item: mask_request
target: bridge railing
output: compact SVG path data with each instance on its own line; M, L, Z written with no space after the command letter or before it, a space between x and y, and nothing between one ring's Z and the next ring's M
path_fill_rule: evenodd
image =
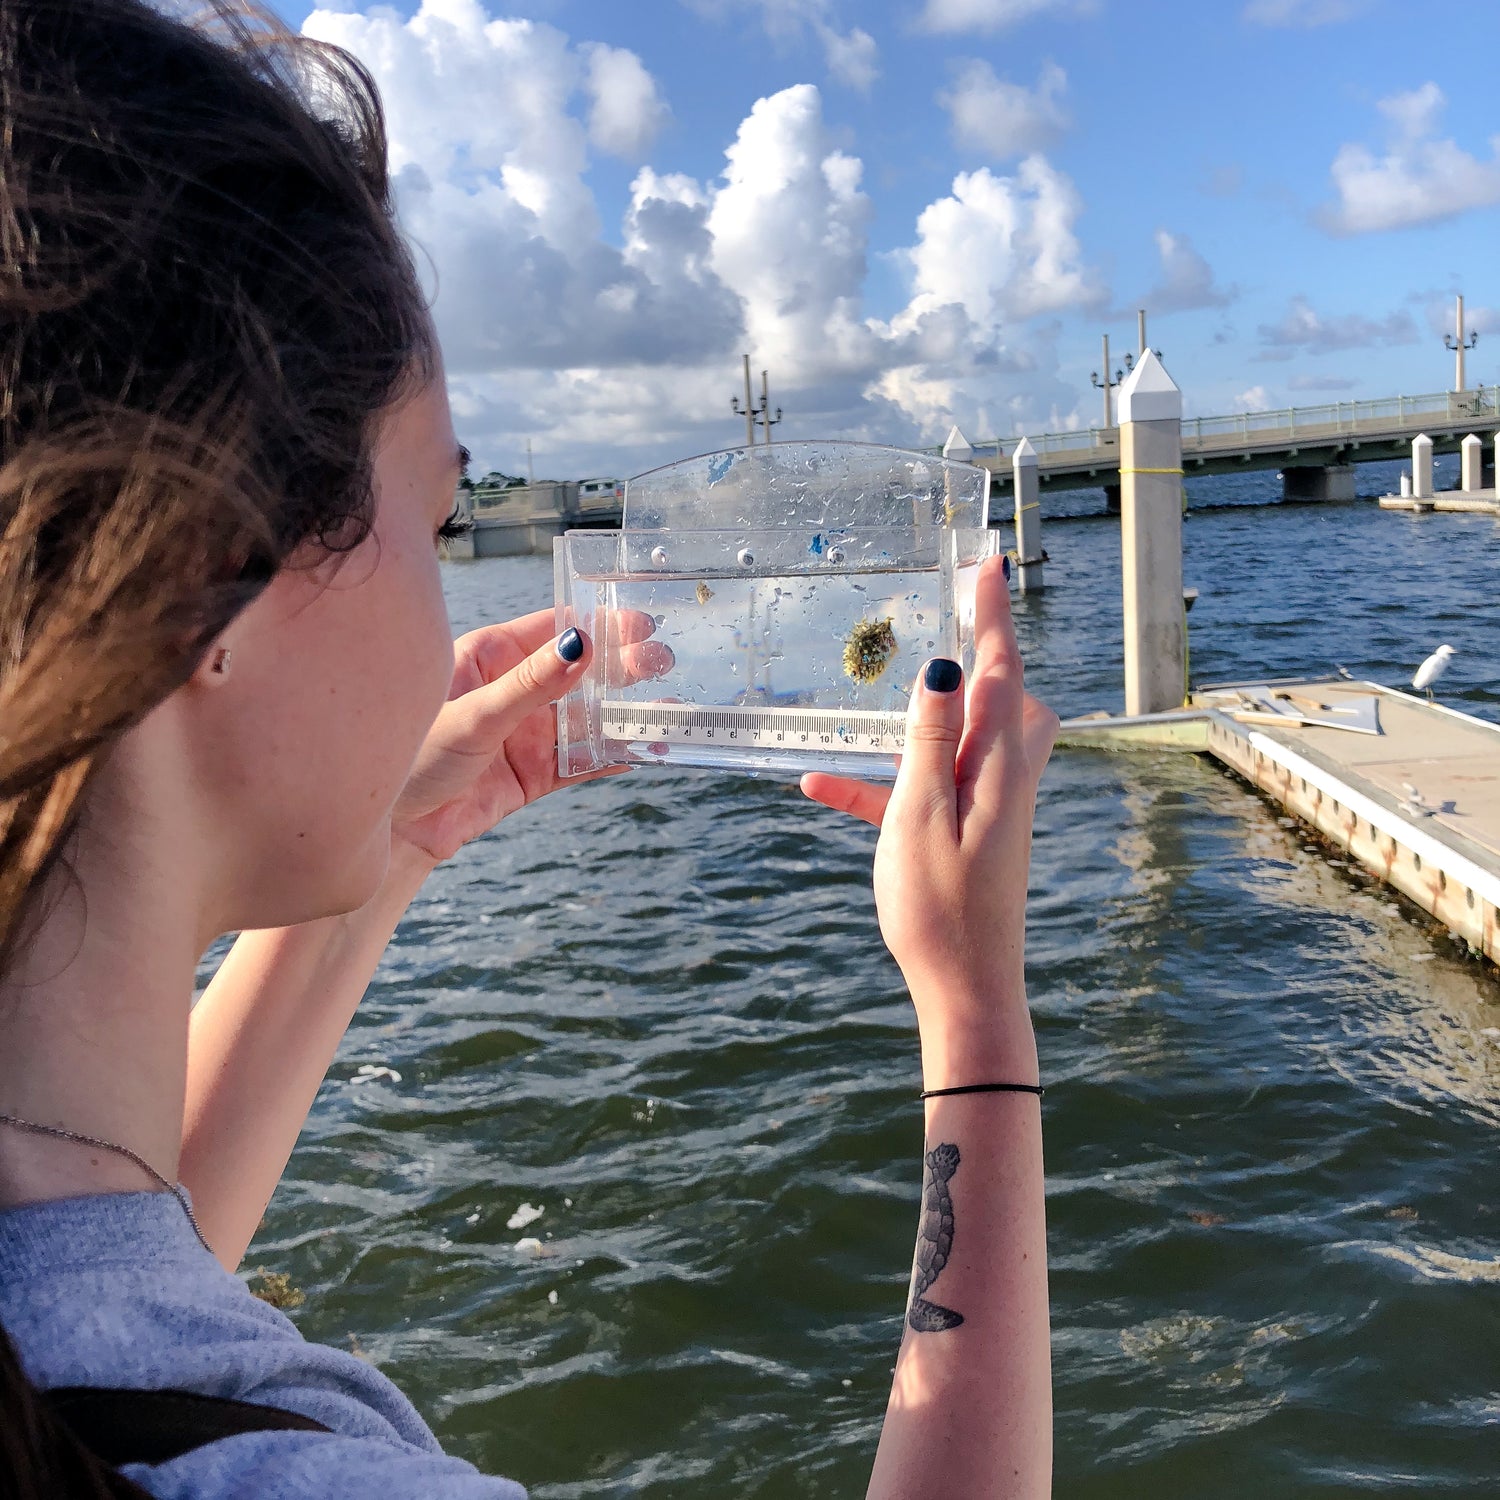
M1300 433L1322 437L1346 434L1353 436L1383 428L1419 428L1424 422L1492 424L1500 421L1500 387L1480 388L1474 391L1433 393L1183 419L1182 428L1184 450L1229 446L1225 440L1271 440L1296 437ZM1040 459L1085 459L1096 453L1105 456L1118 448L1118 428L1091 428L1028 436ZM1019 439L1019 435L1011 439L990 439L973 444L976 458L1003 458ZM937 455L942 450L934 446L921 451Z

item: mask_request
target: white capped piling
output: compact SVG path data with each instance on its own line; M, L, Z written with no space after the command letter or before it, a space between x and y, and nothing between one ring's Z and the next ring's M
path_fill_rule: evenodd
M1040 592L1043 588L1043 562L1039 492L1039 460L1036 450L1024 436L1012 455L1015 524L1019 587L1022 593Z
M951 426L950 431L942 449L943 458L959 463L970 463L974 455L974 449L956 424ZM952 492L952 474L945 469L944 474L945 516L951 521L954 511Z
M1477 435L1471 434L1464 438L1461 444L1461 490L1465 493L1473 493L1483 489L1483 442Z
M1179 707L1185 698L1186 640L1182 560L1183 477L1181 438L1182 394L1152 350L1145 351L1120 389L1119 402L1125 677L1125 710L1128 715L1156 713Z
M942 448L943 457L957 462L968 463L972 458L975 451L957 425L953 425Z
M1412 443L1413 498L1429 500L1433 498L1433 441L1427 434L1419 434Z
M1399 494L1404 498L1409 498L1412 494L1412 478L1409 471L1403 470L1400 476Z

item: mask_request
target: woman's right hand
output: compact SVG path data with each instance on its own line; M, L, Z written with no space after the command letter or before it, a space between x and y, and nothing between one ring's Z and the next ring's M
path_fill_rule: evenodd
M873 882L882 934L907 982L921 1024L927 1088L974 1081L985 1068L1014 1068L1035 1065L1024 993L1024 928L1031 836L1037 787L1058 727L1056 714L1025 692L1003 559L996 557L982 563L977 578L975 668L966 699L955 663L938 660L921 673L911 699L905 748L895 785L884 787L819 773L804 775L801 788L811 798L880 827Z

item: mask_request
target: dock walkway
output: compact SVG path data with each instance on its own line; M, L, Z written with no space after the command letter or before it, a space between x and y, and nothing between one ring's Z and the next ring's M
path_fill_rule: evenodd
M1500 726L1368 681L1313 680L1218 686L1197 690L1185 710L1135 719L1098 717L1065 722L1058 743L1077 746L1188 749L1211 754L1441 921L1474 949L1500 964Z

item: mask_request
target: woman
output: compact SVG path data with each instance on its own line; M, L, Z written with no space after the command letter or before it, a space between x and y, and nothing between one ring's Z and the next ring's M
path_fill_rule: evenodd
M344 1030L401 915L435 863L558 783L550 705L587 669L590 641L538 614L450 641L437 564L460 462L430 318L391 216L380 105L368 76L349 56L296 39L268 15L219 3L193 28L133 0L0 0L0 1096L0 1494L218 1495L506 1496L519 1489L445 1456L409 1402L365 1361L309 1343L234 1276ZM1034 792L1057 721L1023 692L1002 568L981 572L976 673L966 695L955 663L932 662L913 692L908 752L894 790L809 775L810 797L881 825L874 877L882 933L907 978L920 1023L927 1115L926 1206L902 1348L869 1493L880 1496L1046 1495L1050 1468L1050 1403L1037 1059L1022 986L1023 912ZM196 964L217 935L242 933L190 1017ZM615 668L642 677L671 664L643 627Z

